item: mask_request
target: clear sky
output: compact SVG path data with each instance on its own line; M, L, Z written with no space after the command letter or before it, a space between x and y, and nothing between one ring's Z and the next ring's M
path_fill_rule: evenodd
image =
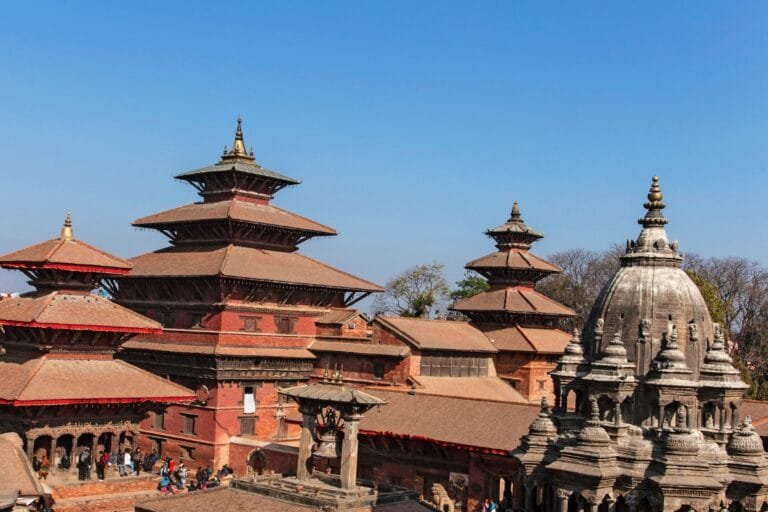
M533 248L541 255L572 247L602 249L636 235L650 176L658 173L666 197L670 237L680 240L681 250L709 256L743 255L768 265L766 198L768 183L768 2L364 2L109 2L5 2L0 9L0 253L56 236L67 209L72 211L76 236L126 258L164 246L163 236L130 227L135 218L198 200L192 187L172 179L175 173L216 162L225 143L230 145L237 115L242 114L246 139L260 163L304 182L280 193L274 203L337 228L340 237L306 242L302 252L380 283L409 266L432 261L443 262L452 281L461 277L464 262L494 250L482 231L505 221L513 200L520 201L525 221L548 236ZM0 272L0 290L16 289L22 281L11 272Z

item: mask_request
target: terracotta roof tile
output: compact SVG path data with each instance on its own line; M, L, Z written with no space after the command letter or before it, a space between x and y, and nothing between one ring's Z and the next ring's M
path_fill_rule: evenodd
M743 417L750 416L753 424L758 434L762 437L768 436L768 401L754 400L743 400L740 411L740 415Z
M320 317L316 321L317 324L328 325L341 325L361 314L359 311L352 309L334 309Z
M493 311L528 314L563 316L569 317L575 315L573 310L564 306L532 289L517 287L511 287L487 291L456 303L450 308L459 311Z
M21 496L39 496L45 494L44 490L23 450L21 438L14 432L0 434L0 491L14 490Z
M279 173L263 167L254 162L230 162L222 161L217 164L193 170L176 175L175 178L190 181L196 181L203 175L215 173L221 173L236 172L254 175L272 179L292 185L299 184L299 181Z
M471 269L500 268L529 269L552 273L561 272L560 268L537 256L525 250L513 249L512 250L495 252L469 262L464 267Z
M208 345L189 343L174 343L148 337L138 336L127 341L121 346L125 349L144 350L177 353L191 353L213 355L228 355L248 357L263 357L281 359L315 359L315 354L304 348L263 347L251 345Z
M493 353L497 351L482 332L466 322L456 321L422 319L388 316L377 316L374 321L377 322L385 328L399 335L406 341L418 348L424 350L445 350L470 352Z
M0 267L7 268L49 268L92 267L103 273L123 274L132 267L130 262L116 257L90 245L75 239L69 239L56 238L5 255L0 257Z
M422 387L415 388L413 392L420 394L482 400L525 404L530 403L522 395L505 381L495 376L475 377L445 377L419 376L415 378Z
M293 252L280 252L233 245L218 248L195 250L172 248L145 254L132 259L134 266L128 277L163 277L220 276L266 282L271 282L325 287L348 290L377 292L383 290L377 285L326 265L303 255Z
M274 226L321 235L333 235L337 234L334 229L293 213L268 204L257 204L236 200L230 200L210 203L194 203L141 218L133 222L133 226L148 227L188 223L210 220L222 220L227 219L261 225Z
M379 410L370 411L363 419L360 426L362 434L375 433L433 440L443 442L504 452L518 447L520 437L526 434L529 426L541 409L537 406L419 394L413 395L404 392L384 391L378 389L374 392L389 402Z
M3 378L0 382L0 401L15 403L19 405L39 405L69 403L123 403L153 401L170 402L190 400L194 399L194 393L188 389L119 360L109 359L59 359L45 356L23 362L8 360L0 362L0 374Z
M222 487L215 489L207 490L203 492L199 492L170 495L137 502L135 506L135 512L178 512L201 511L250 512L256 511L265 512L287 512L316 511L316 508L277 500L269 497L250 492L242 491L235 489Z
M486 336L492 341L495 347L501 351L510 351L533 352L549 354L562 354L570 340L570 335L558 329L544 328L524 327L516 326L484 331Z
M87 295L52 292L38 297L14 297L0 300L0 325L20 325L29 324L33 326L80 330L107 330L121 332L145 333L158 332L163 328L160 324L133 311L123 307L97 295L87 294Z
M318 340L311 344L309 349L314 352L319 352L344 353L362 355L371 355L389 357L405 357L411 351L405 346L379 344L368 342L358 342L330 341Z

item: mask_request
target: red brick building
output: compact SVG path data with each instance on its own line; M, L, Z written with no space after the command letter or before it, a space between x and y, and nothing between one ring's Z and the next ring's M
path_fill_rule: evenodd
M312 237L336 235L333 229L270 204L274 195L284 187L297 185L299 181L260 166L245 148L239 120L234 142L216 164L181 174L175 177L194 186L203 200L136 220L134 226L158 230L169 238L169 247L133 258L130 274L112 280L112 290L118 302L163 323L164 333L141 336L126 344L123 359L198 391L198 400L192 405L173 408L142 423L148 446L196 465L227 463L230 437L240 435L255 435L266 440L282 435L283 404L278 403L277 388L309 380L316 356L307 348L315 339L365 335L365 323L340 312L381 287L299 254L298 245Z
M73 460L87 447L94 455L99 450L113 451L121 447L132 447L139 430L138 424L150 410L162 411L164 404L191 401L193 392L113 357L125 340L135 335L148 335L161 332L159 324L91 292L105 277L126 274L132 265L74 238L68 215L60 237L0 257L0 268L21 270L36 290L19 297L0 299L0 325L3 329L0 373L0 431L18 433L24 440L29 460L35 453L48 455L52 472L65 454Z

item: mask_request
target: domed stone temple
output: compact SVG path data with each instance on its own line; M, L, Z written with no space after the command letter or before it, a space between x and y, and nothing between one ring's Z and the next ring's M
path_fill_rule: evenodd
M635 241L629 240L618 271L598 296L581 335L577 330L552 374L556 399L553 409L543 400L541 412L512 455L520 464L515 495L519 509L527 512L768 511L768 468L763 445L748 416L740 414L743 393L746 387L726 350L723 330L711 320L704 298L681 266L683 259L676 241L670 241L666 232L665 205L658 178L654 176L645 206L646 214L638 221L643 228Z

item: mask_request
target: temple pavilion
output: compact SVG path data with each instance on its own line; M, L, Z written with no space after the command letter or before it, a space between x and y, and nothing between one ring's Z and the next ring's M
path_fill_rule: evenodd
M520 465L513 506L526 511L591 512L663 512L767 510L768 506L768 464L762 442L743 406L742 397L747 386L727 355L723 328L713 323L701 292L680 266L683 260L677 241L671 241L666 233L663 198L658 179L654 176L637 240L628 240L620 268L599 295L586 322L583 337L577 331L552 375L557 393L553 412L545 402L518 449L511 453Z
M18 433L24 441L29 458L44 451L48 455L53 472L65 453L73 460L84 449L113 451L121 447L132 447L141 421L150 410L162 411L165 404L189 401L194 397L190 390L114 358L123 341L133 336L160 333L161 325L92 292L106 276L122 275L130 270L131 264L74 238L71 220L68 214L60 236L0 257L0 267L22 271L35 290L18 297L0 299L0 324L3 328L0 370L0 431Z
M536 282L561 271L557 266L530 252L531 244L544 237L542 233L526 225L522 218L518 203L514 201L510 216L505 223L486 231L486 235L494 240L497 251L468 262L465 267L482 275L489 281L490 289L456 303L450 308L469 317L474 325L488 337L498 352L495 358L496 372L530 401L538 401L543 395L552 396L553 390L549 374L571 337L557 327L560 321L574 316L574 311L535 290Z
M286 413L277 389L296 385L308 380L316 357L308 348L318 333L317 320L323 322L330 312L346 309L372 292L381 291L381 287L298 253L298 245L312 238L336 235L334 229L273 205L271 200L281 189L299 184L297 180L259 165L245 145L240 119L233 143L215 164L175 176L195 188L203 200L136 220L133 226L157 230L169 238L170 247L132 258L133 267L128 274L114 276L109 286L119 303L162 322L165 332L140 335L127 343L121 357L150 371L197 390L197 400L193 405L175 407L146 421L142 427L152 446L165 454L203 464L220 465L228 460L229 441L232 436L255 435L268 440L278 434Z

